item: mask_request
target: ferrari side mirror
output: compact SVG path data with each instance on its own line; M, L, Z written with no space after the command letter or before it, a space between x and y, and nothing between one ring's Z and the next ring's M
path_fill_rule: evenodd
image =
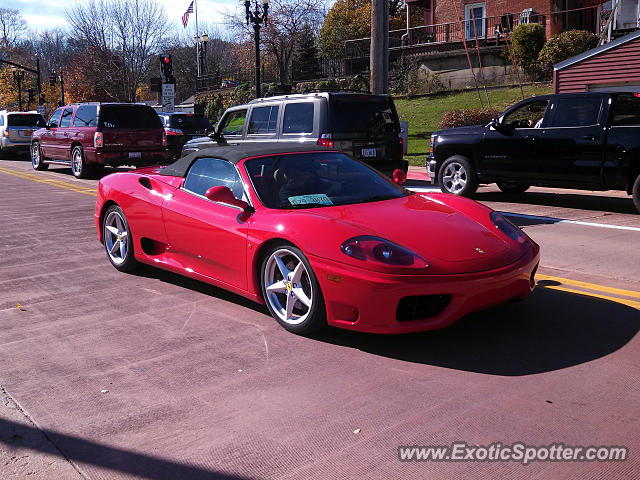
M224 186L216 186L209 189L205 192L205 197L209 200L215 202L222 203L238 207L245 211L252 210L252 207L246 202L242 200L236 198L232 192L228 187Z

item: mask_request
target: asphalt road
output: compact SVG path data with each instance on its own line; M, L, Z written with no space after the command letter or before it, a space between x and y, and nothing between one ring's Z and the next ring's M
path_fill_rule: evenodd
M506 213L543 247L538 287L529 299L471 315L442 331L391 337L330 330L309 339L282 330L262 307L214 287L148 267L133 274L121 274L110 266L92 224L96 180L75 180L64 167L36 173L25 160L0 160L0 479L110 479L141 478L164 479L397 479L516 479L638 479L640 442L640 218L627 195L539 189L517 196L501 194L493 187L481 187L476 199ZM484 445L523 442L530 445L625 445L631 450L625 462L537 462L527 466L512 462L399 462L398 445L446 445L455 441ZM410 181L412 188L429 190L420 178Z

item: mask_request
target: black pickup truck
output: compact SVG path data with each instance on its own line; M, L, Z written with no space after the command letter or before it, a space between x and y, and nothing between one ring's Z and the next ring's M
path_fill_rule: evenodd
M426 165L433 183L438 183L443 192L466 196L474 195L480 183L496 183L503 192L524 193L531 185L590 190L624 190L632 196L636 207L640 212L640 93L593 92L537 96L518 103L484 126L459 127L434 132Z

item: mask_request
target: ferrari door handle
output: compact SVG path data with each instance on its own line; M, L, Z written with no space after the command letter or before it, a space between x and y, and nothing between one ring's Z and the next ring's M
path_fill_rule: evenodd
M600 137L593 135L585 135L584 134L583 139L591 141L594 141L598 139Z

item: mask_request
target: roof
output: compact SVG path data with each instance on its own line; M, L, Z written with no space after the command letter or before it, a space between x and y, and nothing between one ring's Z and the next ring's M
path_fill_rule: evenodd
M389 97L389 94L373 94L369 92L339 91L324 91L322 92L315 92L296 94L288 94L265 97L254 99L248 102L248 104L253 104L265 102L293 99L324 98L328 98L330 96L359 96L382 97Z
M306 146L298 144L282 145L284 144L271 143L249 144L245 143L240 145L214 146L197 151L179 159L173 163L160 170L160 175L177 176L184 177L192 164L199 158L207 157L211 157L223 159L235 164L246 158L267 155L272 155L292 153L301 153L322 151L333 152L337 151L326 147L316 146Z
M615 40L599 46L595 48L561 62L554 65L554 70L560 70L606 51L633 40L640 38L640 30L630 33Z

